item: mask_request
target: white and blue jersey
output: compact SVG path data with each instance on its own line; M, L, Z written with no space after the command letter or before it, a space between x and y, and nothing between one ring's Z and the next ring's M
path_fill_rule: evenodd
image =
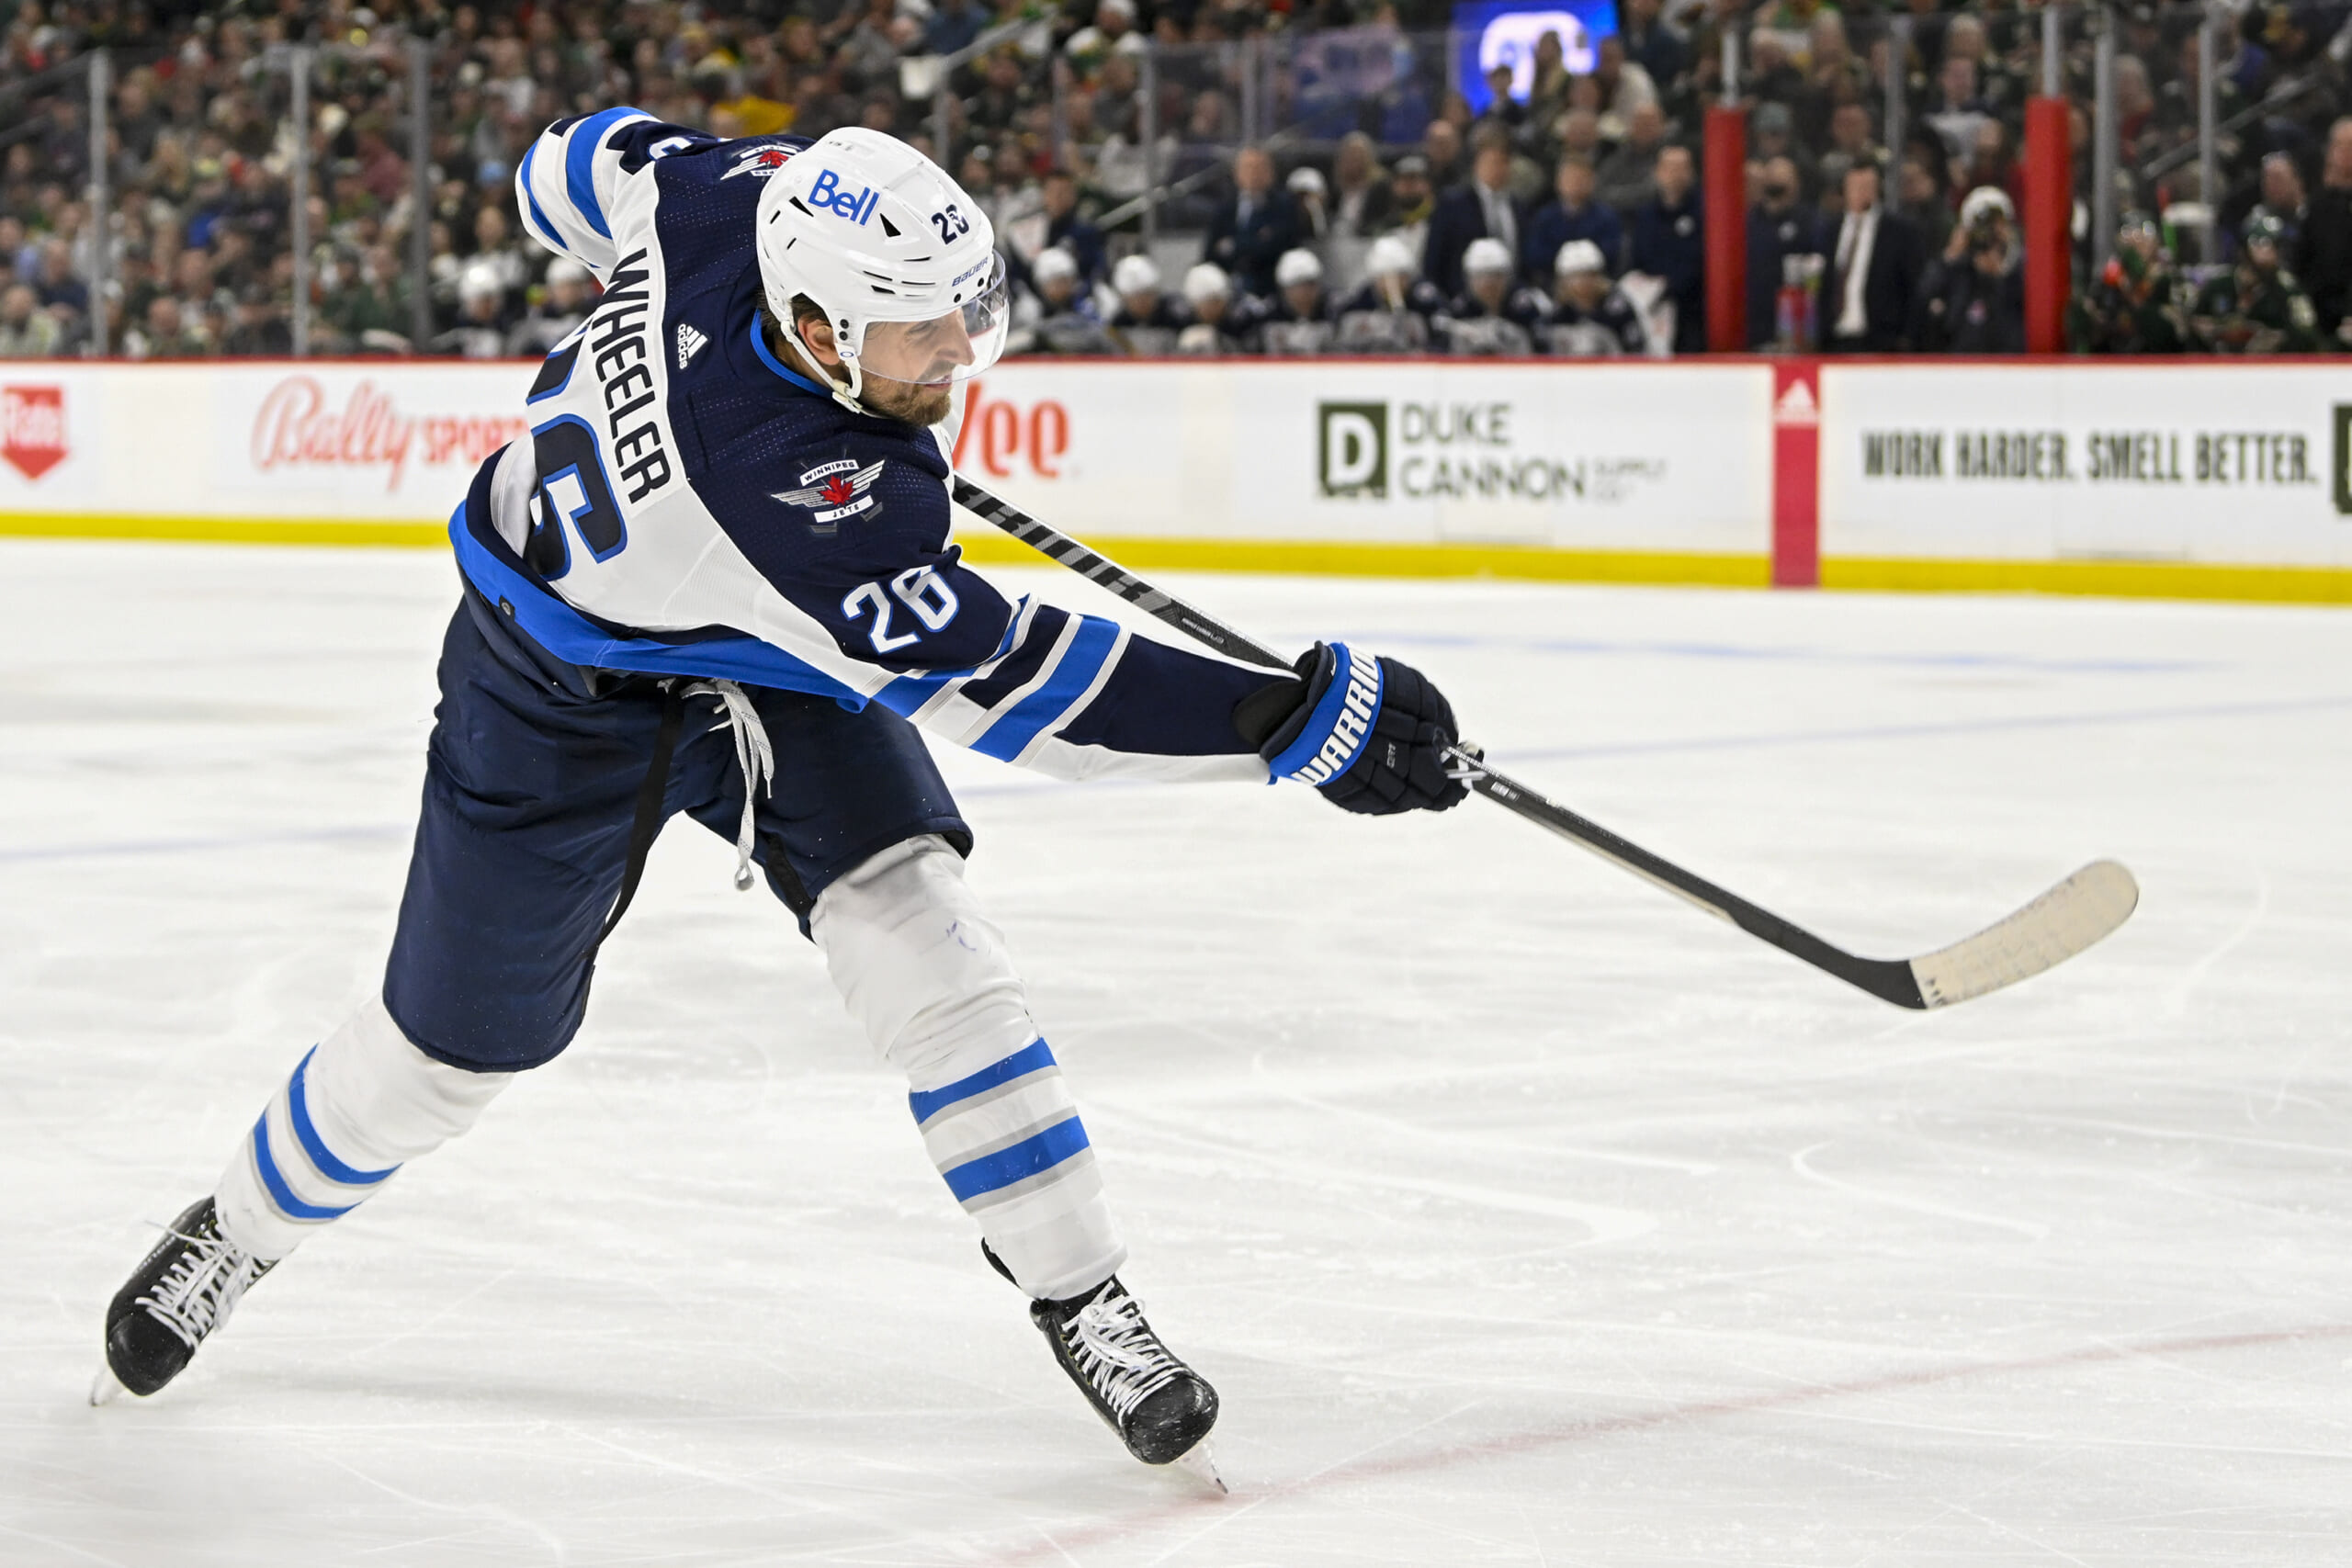
M1138 637L1114 622L1001 594L949 545L951 427L926 429L850 410L780 361L763 334L752 227L763 180L810 143L788 135L723 141L624 108L557 123L537 140L516 172L523 221L540 243L587 265L605 289L585 322L548 356L528 394L529 434L488 460L451 525L463 574L521 630L560 660L587 668L724 679L885 705L945 739L1067 779L1105 774L1266 781L1270 770L1233 728L1232 707L1271 677ZM852 222L857 192L845 190L837 208Z

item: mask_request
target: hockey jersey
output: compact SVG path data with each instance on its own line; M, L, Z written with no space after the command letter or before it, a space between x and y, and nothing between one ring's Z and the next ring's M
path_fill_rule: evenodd
M811 143L786 134L726 141L622 107L554 124L529 148L515 175L524 222L539 243L586 265L605 289L582 325L548 354L527 394L528 434L486 461L450 525L462 573L487 604L557 659L587 669L719 678L827 694L854 708L874 701L956 744L1069 779L1104 773L1264 781L1270 770L1233 728L1232 708L1270 676L1140 637L1113 621L1001 593L948 543L953 424L927 429L848 409L778 357L760 325L761 277L751 238L763 181Z

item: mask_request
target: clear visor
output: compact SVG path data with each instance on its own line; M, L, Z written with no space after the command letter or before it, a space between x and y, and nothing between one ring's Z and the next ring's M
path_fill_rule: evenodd
M939 316L915 321L869 321L863 326L857 356L862 376L921 386L944 387L976 377L994 366L1003 351L1010 323L1010 299L1001 256L991 256L990 270L978 294L964 304Z

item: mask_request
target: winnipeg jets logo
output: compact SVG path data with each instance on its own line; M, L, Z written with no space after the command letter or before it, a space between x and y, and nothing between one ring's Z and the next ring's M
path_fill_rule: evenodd
M876 504L870 490L886 466L887 458L861 468L854 458L843 458L820 465L800 476L801 488L773 493L773 498L786 504L811 508L811 522L818 525L837 525L842 519L868 512Z
M678 327L675 339L676 361L679 369L683 371L707 344L707 336L690 324L682 322Z
M720 178L727 179L747 175L757 179L767 179L793 157L793 149L777 146L763 146L748 150L738 155L736 163Z

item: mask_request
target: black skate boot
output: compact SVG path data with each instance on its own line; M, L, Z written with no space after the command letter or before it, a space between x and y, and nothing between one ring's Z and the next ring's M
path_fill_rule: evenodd
M242 1252L218 1232L212 1198L207 1196L180 1215L113 1299L107 1316L105 1343L107 1370L100 1373L92 1392L92 1404L104 1404L122 1389L142 1397L159 1391L187 1366L200 1343L224 1323L245 1291L275 1265Z
M1219 1415L1215 1388L1166 1348L1145 1319L1141 1303L1114 1277L1088 1294L1065 1301L1033 1301L1031 1317L1048 1341L1060 1366L1139 1461L1154 1466L1175 1462L1223 1492L1226 1488L1210 1458L1206 1439Z

